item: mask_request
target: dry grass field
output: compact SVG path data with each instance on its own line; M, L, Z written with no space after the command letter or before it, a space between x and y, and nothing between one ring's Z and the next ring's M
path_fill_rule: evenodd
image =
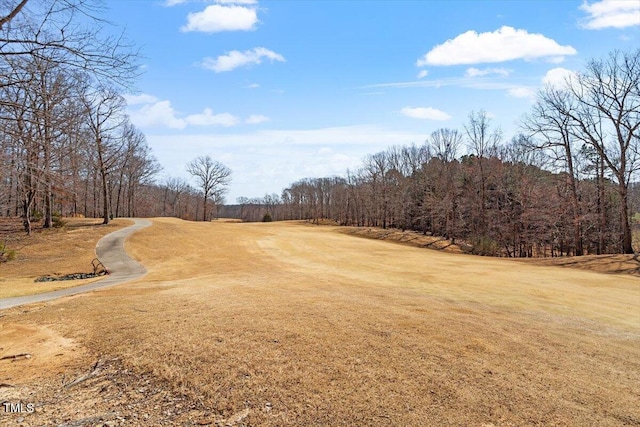
M30 358L0 360L0 401L34 403L36 413L0 414L0 425L140 425L258 425L397 426L454 425L491 426L553 425L640 426L640 279L629 274L609 274L428 250L389 242L353 237L334 227L294 223L194 223L171 219L154 219L154 225L135 234L126 243L127 250L148 268L149 274L135 282L50 303L0 311L0 356L30 353Z

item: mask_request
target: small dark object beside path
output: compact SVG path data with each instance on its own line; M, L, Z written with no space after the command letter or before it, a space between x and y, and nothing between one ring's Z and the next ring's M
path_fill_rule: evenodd
M108 268L109 274L104 279L87 284L34 295L0 299L0 310L27 304L50 301L61 297L68 296L116 285L144 276L147 271L145 267L128 256L124 248L124 241L131 233L151 225L151 221L146 219L133 219L135 224L109 234L100 239L96 247L97 257L104 263L103 267Z
M97 257L92 260L93 273L74 273L61 276L52 276L48 275L39 277L34 280L36 282L51 282L55 281L78 280L92 278L103 276L109 274L108 271L104 265Z

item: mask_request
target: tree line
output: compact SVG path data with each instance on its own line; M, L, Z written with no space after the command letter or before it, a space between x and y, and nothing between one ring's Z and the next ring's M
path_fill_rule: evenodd
M105 32L99 3L85 0L47 0L38 2L23 0L19 2L2 2L0 28L0 215L22 217L25 231L30 234L33 220L43 218L45 227L52 227L56 215L102 216L107 224L112 216L135 215L137 204L136 195L141 186L150 183L159 168L142 133L130 123L124 111L126 104L119 92L130 85L137 74L137 52L120 37L114 37Z
M239 200L240 209L253 205L252 211L267 212L275 219L333 220L343 225L393 227L442 236L479 254L519 257L622 253L633 253L630 198L639 190L633 185L640 164L638 154L640 138L640 49L629 53L614 51L605 59L589 61L584 72L567 78L563 85L547 86L539 92L536 103L522 121L520 133L507 142L485 111L472 112L462 130L443 128L432 133L424 144L394 147L366 157L360 167L342 177L313 178L297 181L284 190L278 203Z
M206 156L197 157L185 167L199 184L195 189L185 179L171 177L159 184L156 177L161 168L151 151L144 134L131 123L125 111L126 103L120 92L129 90L138 73L138 54L122 35L113 36L103 30L109 26L101 16L103 11L100 2L89 0L23 0L0 2L0 216L22 218L25 232L30 234L34 221L42 221L44 228L52 227L61 216L101 217L106 225L115 216L174 216L186 219L204 220L212 217L212 209L221 204L229 181L230 169Z
M105 223L118 216L173 216L193 220L209 220L219 215L237 217L247 221L302 219L317 221L329 219L345 225L391 227L442 236L479 254L517 257L619 253L632 253L632 198L638 198L637 177L640 141L640 50L629 52L614 51L607 58L590 60L583 72L567 78L563 85L544 86L530 112L522 119L520 133L508 141L485 111L472 111L462 129L441 128L433 132L422 145L395 146L365 158L360 167L341 176L303 179L292 184L281 193L258 198L240 198L237 205L222 206L232 171L207 156L198 156L185 167L198 185L192 186L184 178L170 177L158 183L159 166L142 132L128 120L122 93L138 75L137 52L123 37L106 34L99 4L90 0L25 0L0 2L0 216L21 217L27 234L31 231L33 221L42 219L44 227L53 227L58 216L102 217Z

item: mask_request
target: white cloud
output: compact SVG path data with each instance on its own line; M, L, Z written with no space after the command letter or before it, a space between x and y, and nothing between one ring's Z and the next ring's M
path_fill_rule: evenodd
M130 108L127 110L133 124L142 128L158 128L183 129L188 126L218 126L229 127L238 125L241 121L239 118L229 113L222 113L214 114L211 108L205 108L201 113L188 115L185 117L181 117L172 106L170 101L166 100L158 100L155 96L144 94L135 96L131 95L124 95L130 106L136 105L135 109Z
M174 129L182 129L186 126L186 122L182 119L176 117L176 113L169 100L164 100L146 104L137 110L129 112L132 123L140 127L164 127Z
M572 80L575 80L577 76L575 72L564 68L558 67L559 68L554 68L548 71L543 78L542 82L544 85L548 85L552 86L556 88L565 88L570 85Z
M216 3L223 4L256 4L258 0L216 0Z
M147 134L148 141L160 163L173 174L182 172L185 179L191 179L184 171L184 165L194 157L205 152L222 161L233 170L233 179L227 199L233 201L240 196L262 196L266 193L279 192L297 180L306 177L319 177L345 174L348 169L354 170L361 166L363 157L384 149L391 145L404 145L425 140L424 132L407 132L377 125L357 125L329 128L262 130L250 127L236 128L237 132L218 132L208 131L204 127L202 133L196 134L184 132L178 140L173 132Z
M527 87L515 87L507 90L507 94L512 97L517 98L534 99L536 95L536 91L534 89Z
M158 100L156 97L148 94L133 95L129 94L125 94L123 97L129 106L130 105L147 104L157 102Z
M427 87L431 88L456 87L468 88L478 90L507 91L511 89L521 87L524 83L517 83L503 79L490 78L484 79L477 79L466 77L456 77L454 78L448 78L429 80L425 80L402 82L380 83L361 87L361 89L403 88L408 88Z
M404 107L401 111L401 113L408 117L416 119L421 119L442 121L451 119L450 115L442 111L435 109L431 107Z
M478 33L472 30L466 32L435 47L417 61L417 66L436 65L452 65L503 62L518 59L532 60L537 58L552 57L556 58L568 55L573 55L578 52L571 46L563 46L541 34L530 34L525 30L504 26L494 32Z
M547 62L557 64L564 62L565 58L561 56L558 56L554 57L548 57L546 60Z
M180 29L185 32L196 31L211 33L226 31L246 31L253 30L258 22L256 10L255 8L231 5L232 6L224 6L215 4L206 7L203 11L194 13L189 13L187 17L187 24Z
M260 87L260 85L256 83L252 83L245 87L251 89L255 89Z
M439 88L445 86L463 86L470 81L469 79L461 78L442 78L444 79L427 80L417 81L399 82L379 83L359 87L362 89L369 89L393 87L403 88L414 87L434 87Z
M366 150L382 148L392 145L401 145L424 140L424 133L413 133L395 130L376 125L355 125L349 126L299 130L300 129L262 130L232 134L207 133L196 135L183 135L185 141L190 141L196 148L200 146L221 147L252 147L263 146L267 147L296 146L311 146L342 147L346 145L354 145L363 146ZM160 136L155 134L154 138L160 139L169 143L176 144L175 135ZM365 151L364 156L370 151Z
M472 67L466 70L465 76L470 77L479 77L488 75L495 74L505 77L509 76L511 72L510 70L503 68L488 68L480 69Z
M185 119L186 123L196 126L219 126L228 127L237 125L240 120L236 117L228 113L214 114L210 108L205 108L202 113L189 115Z
M586 29L623 28L640 25L640 2L636 0L604 0L599 2L591 3L584 2L579 8L590 15L581 22L581 26Z
M181 4L185 3L189 0L166 0L164 4L165 6L170 7Z
M262 123L267 122L271 119L263 115L250 115L245 121L246 124L258 124Z
M201 64L204 68L212 70L218 73L234 70L235 68L255 64L260 64L263 58L270 59L272 63L274 61L285 62L285 58L281 55L263 47L259 47L242 52L234 50L224 55L220 56L215 59L211 58L205 58Z
M417 78L420 79L421 79L427 76L428 75L428 71L426 70L422 70L418 73Z

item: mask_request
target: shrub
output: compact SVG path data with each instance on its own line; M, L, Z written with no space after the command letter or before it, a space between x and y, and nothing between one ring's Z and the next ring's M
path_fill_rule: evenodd
M59 213L55 213L57 214L52 215L52 227L55 228L61 228L67 225L67 221L63 219L61 215Z
M43 214L42 212L38 210L32 209L30 215L30 221L33 222L38 222L43 218Z
M16 254L15 250L8 249L5 244L0 244L0 262L6 262L15 259Z
M272 218L269 212L267 212L263 217L262 222L272 222Z
M471 253L483 256L499 256L501 251L500 250L500 245L494 240L488 237L485 236L475 239Z

